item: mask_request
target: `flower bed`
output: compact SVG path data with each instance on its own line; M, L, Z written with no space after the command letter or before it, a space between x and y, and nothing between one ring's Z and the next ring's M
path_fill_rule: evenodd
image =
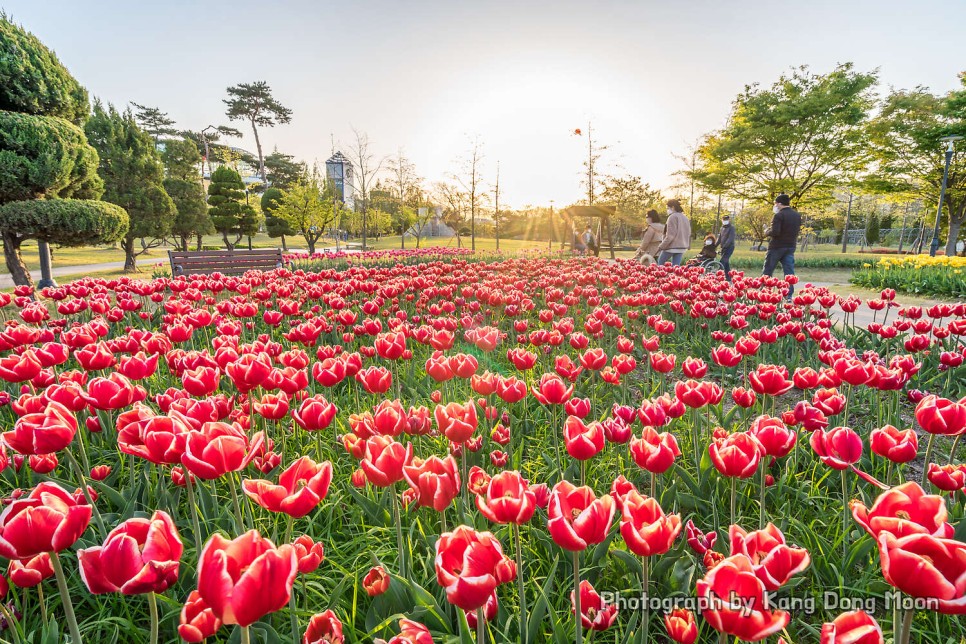
M32 296L26 288L0 297L4 432L0 462L6 508L0 516L0 556L10 560L2 637L11 641L86 641L333 642L578 641L595 633L608 641L757 641L782 635L789 641L882 642L883 629L901 641L944 642L966 636L957 614L965 610L962 486L966 475L954 448L966 426L964 347L966 304L900 308L889 293L867 303L804 287L786 304L787 282L762 276L725 281L694 268L642 267L637 262L531 257L481 261L394 253L358 257L328 268L147 281L85 279ZM862 305L877 310L877 322L866 329L830 323L833 310L853 312Z
M851 279L852 283L874 289L890 288L900 292L958 298L966 298L966 257L956 257L916 255L914 256L882 258L874 264L864 264L862 269L854 271Z

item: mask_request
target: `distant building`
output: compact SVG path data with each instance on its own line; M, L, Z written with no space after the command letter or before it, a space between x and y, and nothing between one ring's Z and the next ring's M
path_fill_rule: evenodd
M241 148L230 146L224 146L230 151L231 163L227 164L238 172L244 184L247 186L254 183L261 183L261 179L257 165L252 165L245 159L253 159L257 163L257 156L246 150ZM206 182L210 180L210 173L226 163L216 158L212 158L204 163L204 179Z
M340 152L336 152L325 162L326 172L326 180L332 183L336 196L349 208L354 208L353 171L352 163Z

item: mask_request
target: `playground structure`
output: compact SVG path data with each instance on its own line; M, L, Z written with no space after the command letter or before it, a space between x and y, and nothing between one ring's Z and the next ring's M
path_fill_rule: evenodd
M560 212L565 228L570 234L561 236L561 249L569 244L571 249L575 249L575 238L583 231L583 226L578 226L579 222L596 221L596 228L595 237L598 241L594 254L598 257L603 247L603 234L606 228L607 247L611 259L615 259L615 250L610 221L616 210L616 206L599 205L592 205L588 206L572 206ZM594 226L590 224L593 231Z

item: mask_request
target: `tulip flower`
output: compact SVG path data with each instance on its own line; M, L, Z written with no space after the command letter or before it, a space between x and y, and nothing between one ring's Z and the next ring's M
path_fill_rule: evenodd
M565 422L563 430L565 448L570 456L580 461L586 461L600 452L605 444L605 437L602 425L596 421L586 425L580 418L574 416L568 416Z
M173 521L166 512L158 510L149 519L137 518L128 519L109 533L103 546L78 550L81 579L92 594L117 593L128 595L163 592L177 581L183 546Z
M891 425L886 425L881 428L873 429L870 434L870 450L877 455L888 459L892 462L900 464L908 462L914 459L918 452L918 438L914 429L900 430Z
M763 529L748 533L738 525L731 525L729 532L731 547L731 555L741 554L747 556L756 575L768 591L776 591L788 581L792 576L805 570L810 565L810 556L805 549L786 545L784 534L770 522Z
M203 424L201 429L190 431L185 440L185 450L181 457L182 465L192 474L202 479L209 480L217 479L226 474L244 469L259 453L264 443L264 435L260 432L254 435L250 441L242 430L236 426L221 422L211 422Z
M356 379L367 393L374 394L383 394L387 392L391 386L392 382L392 376L390 371L382 367L377 367L373 366L361 370L354 375Z
M754 391L760 395L779 396L789 391L795 385L787 380L788 376L788 372L787 368L783 366L767 365L759 365L756 369L749 374L749 380Z
M632 490L622 497L621 507L622 511L620 526L620 532L630 551L642 557L647 557L663 554L668 551L682 529L681 519L678 514L665 515L655 498L645 497L636 491Z
M810 435L810 443L816 454L824 464L834 469L843 471L860 460L863 448L861 438L849 427L837 427L827 432L818 429Z
M201 596L198 590L192 590L181 611L178 629L178 635L188 643L200 643L211 637L220 629L222 622L214 613L210 607Z
M832 622L823 624L820 636L820 644L885 644L882 629L874 618L863 610L842 613Z
M877 539L883 576L888 583L912 597L932 600L939 613L961 615L966 613L966 593L963 586L966 575L966 543L925 534L913 534L898 538L887 532L880 532Z
M294 518L304 517L317 507L327 494L332 476L332 467L329 462L317 463L307 456L303 456L294 462L281 474L277 485L262 479L245 479L241 485L245 494L260 506L272 512L283 513Z
M78 500L54 482L41 482L28 495L12 500L0 514L0 555L8 559L28 559L46 552L59 552L73 545L88 526L92 513L92 507Z
M226 366L225 372L232 381L238 391L242 393L247 393L258 387L264 387L269 379L273 370L273 366L268 356L261 354L245 354Z
M403 467L403 476L415 492L416 496L416 501L420 507L431 507L438 512L443 512L460 492L460 480L455 459L451 456L441 459L434 455L425 460L414 458L411 463Z
M330 425L338 411L335 405L327 401L323 395L317 394L302 401L297 409L292 412L292 417L299 426L308 431L319 431L325 429Z
M966 468L962 465L946 464L948 465L939 465L935 463L928 463L927 479L936 487L946 492L954 492L963 488L966 483Z
M618 609L614 604L606 605L588 580L581 580L579 587L579 601L575 600L573 590L571 594L572 613L576 616L578 609L581 628L596 631L603 631L609 629L617 618Z
M424 625L418 622L403 618L399 620L400 633L392 638L387 642L377 638L374 644L433 644L433 638L428 628ZM319 644L328 644L326 641ZM337 641L332 639L333 644Z
M708 571L704 578L697 582L696 591L699 598L703 602L702 615L714 629L745 641L757 642L785 628L790 620L790 613L783 611L766 609L764 595L766 590L762 582L755 574L751 561L742 553L726 558Z
M630 452L636 464L643 469L653 474L664 474L673 464L675 459L681 455L679 447L674 435L668 432L658 433L653 427L645 426L640 437L632 439L629 444Z
M386 592L390 584L390 576L382 566L373 566L365 576L363 580L363 586L368 596L372 597L380 595Z
M500 378L498 382L496 394L507 404L512 404L520 401L527 397L527 387L525 382L513 376Z
M481 626L478 617L481 612L485 623L490 623L495 619L498 613L499 606L496 592L494 591L487 600L483 607L474 611L463 611L467 620L467 624L471 631Z
M668 636L671 640L677 644L694 644L698 637L699 633L694 614L689 610L681 608L676 608L669 613L664 617L664 621Z
M717 532L712 530L706 534L696 527L691 519L685 525L688 546L697 554L702 555L712 549L717 539Z
M226 624L237 624L242 627L247 627L265 615L279 610L288 603L297 570L296 551L288 544L276 547L256 531L252 530L231 541L215 533L201 551L198 572L198 589L200 596L211 608L213 615Z
M451 441L458 444L465 443L477 429L478 421L475 403L471 401L465 404L461 404L453 402L446 405L437 405L434 411L434 415L439 431Z
M142 400L146 397L146 392L141 388L134 385L125 376L115 371L105 378L101 377L90 380L83 397L94 409L107 410L115 410L123 408Z
M387 436L374 436L366 441L364 448L364 453L360 466L367 480L378 487L388 487L396 483L404 478L404 467L412 460L412 445L408 443L404 446Z
M749 428L748 433L754 436L763 447L765 455L777 458L781 458L787 456L795 446L797 437L795 431L788 429L780 419L762 415L755 419Z
M724 476L732 478L748 478L754 474L763 455L764 449L760 442L750 433L737 432L726 435L724 438L713 440L709 447L709 454L716 469Z
M899 538L915 534L924 534L944 538L951 538L956 530L947 521L947 511L943 497L938 495L929 495L916 482L908 482L883 492L869 509L857 499L850 503L854 519L874 538L885 532Z
M16 420L13 430L2 433L2 440L11 448L24 455L47 454L58 452L68 446L72 441L78 429L78 423L71 411L58 402L49 402L42 412L25 414Z
M533 396L543 405L562 405L570 399L574 390L574 384L567 386L561 378L554 374L543 374L540 379L539 384L533 387Z
M315 571L324 559L324 545L320 542L315 542L307 535L301 535L292 542L292 545L295 550L297 558L298 574L308 574Z
M529 521L536 509L536 498L534 492L529 489L527 482L517 471L503 471L490 478L483 493L476 495L476 505L480 512L489 520L495 523L521 525Z
M609 495L603 495L598 499L589 487L577 487L564 479L556 484L552 491L548 507L548 529L554 541L564 549L573 552L582 551L590 545L602 542L610 529L615 511L614 499Z
M11 560L8 567L8 575L12 583L21 588L30 588L36 586L46 579L54 575L50 554L45 552L25 560Z
M517 576L514 562L504 555L499 541L489 532L478 532L462 524L452 531L442 534L436 544L435 568L438 582L443 588L450 603L467 611L475 610L483 606L498 585L512 581Z
M954 401L934 395L930 395L922 399L916 407L915 413L916 419L920 426L930 434L953 436L963 433L966 429L966 403Z

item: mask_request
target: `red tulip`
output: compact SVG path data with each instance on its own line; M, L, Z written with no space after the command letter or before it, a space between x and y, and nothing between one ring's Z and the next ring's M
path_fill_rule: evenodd
M533 396L543 405L561 405L567 402L573 394L574 388L573 383L568 387L560 377L554 374L543 374L540 379L539 384L533 388Z
M764 449L759 441L750 433L736 432L719 439L713 440L709 447L709 454L716 469L723 475L727 477L748 478L754 474L763 455Z
M335 405L327 401L323 395L319 394L311 397L305 398L297 409L292 412L292 417L299 426L308 431L317 431L325 429L330 425L338 411Z
M676 358L674 354L667 354L660 352L653 352L649 354L649 360L651 368L658 373L670 373L674 369Z
M787 368L783 366L779 366L762 364L749 374L749 380L756 393L763 395L778 396L787 392L793 387L793 383L787 380L788 374Z
M756 438L763 447L765 455L777 458L786 457L796 445L797 435L795 431L787 428L781 420L763 414L753 421L748 432Z
M516 471L503 471L490 478L483 493L476 495L476 505L480 512L490 521L501 524L511 523L521 525L529 521L536 509L536 494L529 489L527 481Z
M312 375L323 387L332 387L341 382L347 377L347 369L346 362L341 358L328 358L318 362L314 363L312 367Z
M925 534L913 534L898 538L887 532L881 532L876 539L879 547L882 572L886 581L901 591L915 598L925 598L933 601L937 612L948 614L966 614L966 543L950 539L945 539Z
M435 455L425 460L414 458L411 463L403 467L403 475L416 494L416 501L420 507L431 507L438 512L444 511L459 493L460 487L460 480L455 459L451 455L442 460Z
M523 400L527 394L527 387L525 382L513 376L499 379L497 387L497 394L502 400L508 404L512 404Z
M720 345L712 350L712 360L719 366L726 368L735 368L741 361L742 357L742 353L726 345Z
M381 566L373 566L365 576L363 580L363 586L368 596L372 597L380 595L386 592L390 584L390 577L386 570Z
M575 416L568 416L565 422L563 430L565 447L569 455L578 460L588 460L600 452L606 443L603 428L599 422L593 422L588 425Z
M116 371L105 378L101 377L95 378L89 381L86 392L82 396L94 409L107 410L117 410L142 400L147 396L145 391L136 387L124 376Z
M884 638L882 629L874 618L863 610L843 613L832 622L823 624L820 637L820 644L884 644Z
M655 474L661 474L667 471L673 464L675 459L681 455L679 447L674 435L668 432L658 433L653 427L645 426L642 432L641 438L635 438L630 441L629 448L635 463L640 467Z
M308 574L315 571L324 559L324 545L320 542L315 542L307 535L301 535L291 543L296 553L298 574Z
M508 350L507 355L508 358L515 368L521 371L526 371L532 368L535 364L537 359L537 355L527 351L522 348L516 348Z
M374 436L366 441L364 448L364 454L360 466L369 482L378 487L389 487L404 478L404 467L412 460L412 445L408 443L404 446L387 436Z
M837 427L829 431L817 430L810 435L810 443L813 449L824 464L837 470L844 470L860 460L863 447L861 439L850 427Z
M706 534L696 527L691 519L685 525L688 545L696 554L703 555L713 548L717 538L717 532L712 530Z
M188 643L199 643L214 635L222 625L222 621L216 616L210 607L201 596L198 590L192 590L181 611L178 632L179 636Z
M39 374L44 367L37 355L33 350L29 349L20 354L11 354L0 358L0 378L11 383L19 383L31 380Z
M28 559L46 552L59 552L73 545L87 528L92 514L92 507L72 495L54 482L41 482L28 495L11 501L0 514L0 555L9 559Z
M514 580L517 572L514 561L504 555L499 541L489 532L478 532L462 524L452 531L442 534L436 544L435 568L438 582L444 589L449 602L467 611L471 611L484 605L497 586Z
M580 618L582 628L597 631L603 631L609 629L617 618L618 609L614 604L606 605L588 580L582 580L579 585L581 614ZM571 591L571 613L576 614L575 600L573 591Z
M696 592L702 604L702 614L709 624L718 631L751 642L759 641L785 628L790 620L790 613L778 610L767 610L764 597L766 589L754 572L751 562L747 556L739 554L725 559L709 570L703 579L697 582Z
M254 412L268 420L278 421L286 416L289 410L289 403L288 396L283 393L277 394L267 393L253 403Z
M861 360L848 358L842 358L835 361L832 365L836 373L841 380L848 383L853 386L857 386L867 384L874 378L875 374L874 366Z
M96 342L81 348L74 352L74 356L86 371L102 370L115 365L116 359L113 353L106 343L102 342Z
M242 484L245 494L259 505L272 512L283 513L295 518L304 517L317 507L327 494L332 476L332 467L329 462L317 463L307 456L303 456L294 462L281 474L277 485L262 479L245 479Z
M927 471L927 478L932 484L941 490L948 492L954 492L963 488L966 483L966 469L963 465L949 464L941 466L935 463L929 463Z
M167 416L157 416L147 407L137 405L132 409L121 413L117 418L118 447L121 452L143 458L155 464L180 464L188 434L191 429L191 421L177 412L172 412Z
M553 540L567 551L583 551L590 545L602 542L609 531L614 517L615 507L613 498L608 494L597 498L589 487L577 487L563 479L555 485L551 494L548 507L548 529Z
M913 460L918 452L918 438L914 429L900 430L891 425L886 425L881 428L873 429L870 435L870 448L873 453L886 458L895 463L904 463Z
M79 412L87 406L87 402L84 398L84 388L79 384L72 381L51 385L44 390L43 397L52 402L56 402L61 404L74 413Z
M707 364L699 358L687 357L682 364L682 371L685 376L692 379L698 379L702 378L707 374L708 368Z
M23 588L35 587L44 580L54 575L49 553L45 552L23 561L17 560L11 560L8 567L8 575L12 583L17 586Z
M463 443L470 439L477 428L478 421L475 403L471 401L464 404L452 403L445 405L437 405L434 411L434 415L439 431L451 441L458 444Z
M812 404L827 416L834 416L843 413L846 401L845 396L840 393L835 389L817 389L813 395Z
M424 625L418 622L403 618L399 620L400 633L392 638L387 642L380 639L375 639L375 644L433 644L433 638L428 628ZM467 614L468 619L473 613L471 612Z
M131 380L142 380L153 375L157 368L159 358L159 354L148 356L142 351L132 355L122 357L118 364L117 370Z
M650 497L643 496L633 489L621 498L622 515L620 525L620 532L629 550L639 556L651 556L663 554L669 550L682 528L679 514L665 515L657 501Z
M380 367L371 366L356 373L355 378L363 387L365 391L371 394L383 394L387 392L391 386L392 382L392 376L390 370Z
M565 413L570 416L574 416L580 419L584 419L590 414L591 408L591 401L587 398L572 398L565 403L564 408Z
M748 533L737 525L731 525L729 532L731 547L731 555L741 554L747 556L755 573L768 591L776 591L794 575L805 570L810 565L810 557L806 549L786 545L784 534L770 522L765 528Z
M276 548L272 542L261 537L257 531L252 530L231 541L216 533L205 546L200 556L198 572L198 589L202 598L211 607L213 614L226 624L250 625L265 615L280 609L288 603L297 570L297 560L294 548L287 544Z
M497 615L499 606L496 592L494 591L487 600L483 607L483 620L488 623L495 619ZM467 620L467 624L471 630L476 629L478 624L477 617L479 609L475 611L463 611Z
M342 623L336 616L334 612L330 609L312 616L301 641L304 644L340 644L344 643L343 627Z
M664 621L669 638L677 644L694 644L698 637L699 633L694 614L689 610L681 608L676 608L669 613L664 617Z
M163 592L177 581L183 546L173 521L167 513L159 510L152 515L151 519L137 518L128 519L109 533L102 547L95 547L78 550L78 559L81 577L90 592L96 594L116 592L127 595Z
M378 335L375 340L374 346L378 355L382 358L390 360L397 360L401 358L406 350L406 334L399 332L390 332Z
M732 399L737 406L744 408L749 408L755 405L757 397L754 390L741 387L732 388L731 395Z
M794 386L803 391L818 388L820 381L820 375L817 371L810 367L798 367L793 374L793 382Z
M12 430L2 434L3 441L11 448L24 455L41 454L48 454L60 451L71 443L78 429L77 421L73 414L64 406L56 402L49 402L42 412L27 414L17 419Z
M189 431L185 440L185 450L181 457L181 463L190 473L202 479L211 480L216 479L227 473L242 470L259 454L264 443L264 435L259 431L250 441L246 434L236 425L219 422L210 422L202 425L201 429Z
M258 387L266 388L274 368L269 357L265 353L245 354L226 366L225 371L239 392L247 393Z
M938 495L928 495L916 482L908 482L883 492L876 500L871 508L867 508L858 500L853 500L850 504L854 518L874 539L886 531L896 537L903 537L915 534L925 534L943 538L952 538L955 528L946 522L947 512L943 497Z
M920 401L915 410L916 420L924 430L932 434L947 435L953 436L958 435L966 431L966 403L953 401L933 395L929 395Z
M642 402L641 406L638 410L638 416L643 426L661 427L667 423L668 416L663 406L659 403L646 400Z
M722 391L719 385L710 381L703 381L689 380L684 382L678 381L675 385L675 397L690 408L695 409L720 402L722 395Z

